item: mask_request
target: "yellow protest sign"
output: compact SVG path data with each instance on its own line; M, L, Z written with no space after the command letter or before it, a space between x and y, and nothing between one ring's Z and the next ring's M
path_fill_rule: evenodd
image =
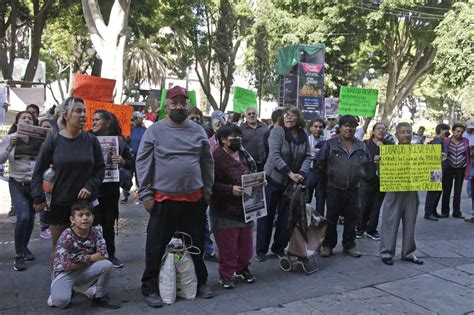
M433 145L423 145L385 145L381 146L380 154L381 156L379 173L380 177L380 191L385 192L410 191L442 191L442 171L441 164L442 158L441 149L441 145L437 144Z

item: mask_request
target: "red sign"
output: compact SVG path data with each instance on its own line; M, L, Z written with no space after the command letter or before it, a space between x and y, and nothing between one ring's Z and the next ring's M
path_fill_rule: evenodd
M77 72L75 79L73 96L76 97L81 98L85 100L91 100L105 102L112 102L115 84L116 80L102 78L94 76L86 75Z
M116 116L118 120L124 136L129 136L131 132L131 122L133 107L129 105L120 105L89 100L85 100L86 106L86 112L87 118L85 130L90 130L92 126L92 117L95 112L96 111L101 109L106 110L112 113Z

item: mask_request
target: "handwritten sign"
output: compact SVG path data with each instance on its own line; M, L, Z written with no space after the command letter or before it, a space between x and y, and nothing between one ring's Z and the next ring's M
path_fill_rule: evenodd
M377 103L378 95L378 89L369 89L350 87L345 87L341 87L339 105L339 115L348 115L368 117L374 117Z
M105 102L112 102L115 84L116 80L102 78L94 76L86 75L77 72L75 79L74 86L74 97L81 98L85 100L91 100Z
M131 119L132 115L133 107L129 105L120 105L89 100L85 100L86 104L86 110L87 120L85 130L90 130L92 126L92 117L95 111L101 109L106 110L112 113L116 116L118 120L124 136L129 136L131 131Z
M241 113L245 112L246 109L251 107L257 109L257 104L256 93L250 90L239 87L235 86L237 87L234 87L234 94L233 98L234 106L233 111L236 112Z
M380 175L380 191L385 192L410 191L442 191L442 171L441 164L442 158L441 149L441 145L423 145L385 145L381 146Z

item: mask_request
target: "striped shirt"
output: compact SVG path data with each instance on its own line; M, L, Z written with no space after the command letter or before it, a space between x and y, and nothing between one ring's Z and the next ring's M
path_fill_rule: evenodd
M467 166L466 149L466 148L463 142L461 142L457 144L452 141L450 141L448 148L448 162L450 167L455 168L463 168Z

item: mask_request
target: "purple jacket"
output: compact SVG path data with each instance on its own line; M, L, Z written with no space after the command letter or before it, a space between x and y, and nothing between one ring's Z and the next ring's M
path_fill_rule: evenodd
M469 179L471 166L470 147L469 141L467 138L463 137L462 140L463 145L464 143L465 151L467 166L465 172L465 178L467 181L468 177ZM448 150L450 144L452 140L452 137L448 137L450 138L445 139L444 144L447 150Z

